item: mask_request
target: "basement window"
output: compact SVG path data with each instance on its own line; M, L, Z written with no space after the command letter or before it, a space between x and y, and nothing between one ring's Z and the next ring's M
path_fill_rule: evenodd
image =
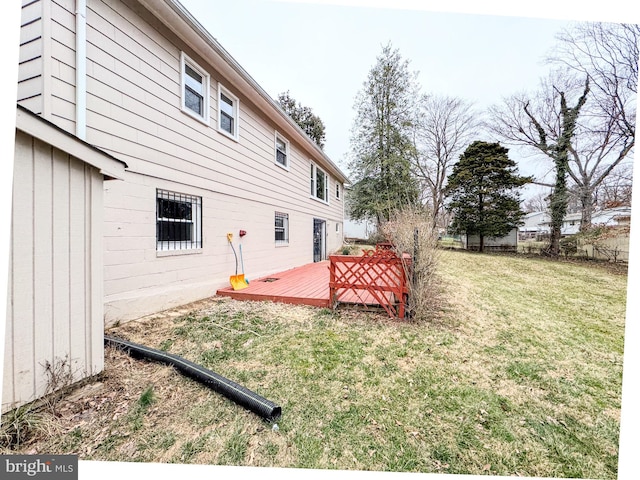
M275 241L276 245L288 245L289 241L289 218L288 214L279 212L275 212Z
M202 248L202 197L195 196L157 189L156 208L156 245L157 251L186 250L198 249Z

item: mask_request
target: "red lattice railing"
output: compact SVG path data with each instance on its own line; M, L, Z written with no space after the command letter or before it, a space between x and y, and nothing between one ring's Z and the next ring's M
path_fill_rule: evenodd
M408 277L405 266L408 262L409 258L402 259L387 245L377 245L376 250L366 250L362 256L336 255L330 255L330 301L333 309L340 303L360 304L365 306L370 305L379 305L383 307L390 317L404 318L409 291L407 281Z

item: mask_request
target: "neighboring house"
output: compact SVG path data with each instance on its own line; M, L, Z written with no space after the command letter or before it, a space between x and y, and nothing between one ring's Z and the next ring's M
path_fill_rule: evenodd
M487 251L495 250L504 251L517 251L518 229L514 227L509 234L501 237L484 237L484 249ZM463 234L461 237L463 248L470 250L478 250L480 245L480 239L479 235L469 235Z
M599 226L618 227L630 224L631 207L622 206L593 212L591 223L594 226ZM561 235L565 236L577 234L580 230L581 222L581 212L567 214L564 219L561 229ZM541 212L536 212L533 214L529 214L531 218L540 220L537 226L540 230L547 233L551 231L551 220L548 214ZM525 226L530 226L532 222L528 223L525 217ZM523 227L519 230L523 233ZM537 218L536 215L542 215Z
M549 224L550 218L547 212L532 212L525 215L522 220L524 223L518 228L519 238L520 240L531 239L536 239L543 235L548 235L550 232Z
M344 237L346 241L355 242L364 242L371 238L377 231L375 225L371 222L367 220L357 221L345 217L344 226Z
M343 185L348 178L286 114L201 25L176 0L36 0L23 3L18 94L18 103L49 121L128 164L122 180L104 185L104 323L131 319L216 294L217 289L229 284L229 276L235 273L236 263L226 235L232 232L237 251L240 229L248 233L241 239L247 276L254 278L323 259L343 243Z
M350 186L346 186L344 190L345 196L344 230L344 239L348 242L364 242L368 240L377 233L377 228L374 222L367 220L355 220L350 217L348 208L351 197L351 190Z
M126 165L19 106L16 115L16 131L12 203L11 228L2 397L2 413L49 393L47 367L61 379L66 372L74 382L103 370L103 217L103 186L104 180L124 178Z
M592 225L601 225L613 227L630 226L631 210L631 206L621 206L602 210L593 213L592 218Z

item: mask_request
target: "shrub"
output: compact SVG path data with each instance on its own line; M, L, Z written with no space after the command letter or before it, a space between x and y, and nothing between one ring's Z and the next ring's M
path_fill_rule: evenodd
M577 252L577 237L574 235L568 236L560 239L560 251L567 257L570 255L575 255Z
M413 319L417 321L427 320L431 318L437 297L438 284L436 272L438 257L438 232L433 226L433 219L431 213L423 209L414 209L406 208L397 212L392 219L381 226L380 230L385 240L393 244L396 252L400 256L406 252L413 258L413 267L409 275L409 312Z

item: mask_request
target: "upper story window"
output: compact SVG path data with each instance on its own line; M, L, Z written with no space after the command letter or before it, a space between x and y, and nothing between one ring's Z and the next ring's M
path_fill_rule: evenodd
M218 103L219 109L218 127L219 131L231 137L235 140L238 140L239 107L239 100L219 83L218 94Z
M336 199L340 199L341 193L340 183L336 183L336 192L335 190Z
M186 55L182 52L181 57L181 75L182 109L183 111L208 124L209 120L209 99L210 79L209 75Z
M285 168L289 169L289 142L282 137L276 133L275 140L275 160L277 164Z
M322 170L314 164L312 162L311 167L311 193L312 197L316 198L325 202L328 202L329 194L328 196L329 188L329 178L327 174Z

